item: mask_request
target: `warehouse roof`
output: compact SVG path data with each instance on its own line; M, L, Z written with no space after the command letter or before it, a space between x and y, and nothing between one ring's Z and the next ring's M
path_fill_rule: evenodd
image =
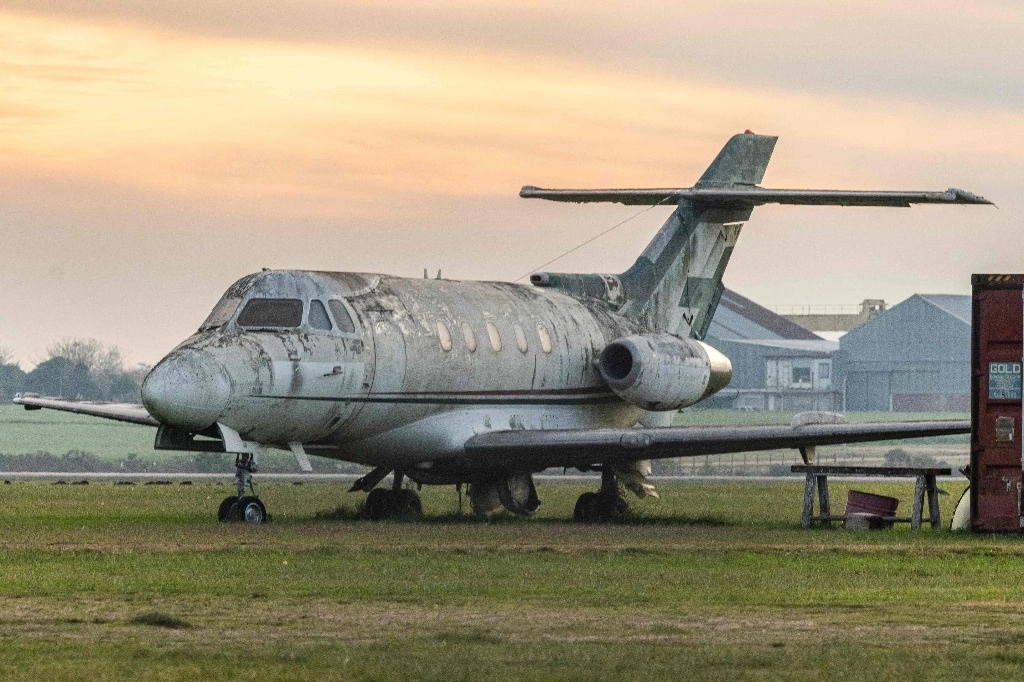
M706 336L729 340L746 339L755 340L778 339L814 341L822 341L821 337L729 289L725 289Z
M917 294L920 298L934 305L970 326L972 317L972 301L971 296L965 295L931 294Z

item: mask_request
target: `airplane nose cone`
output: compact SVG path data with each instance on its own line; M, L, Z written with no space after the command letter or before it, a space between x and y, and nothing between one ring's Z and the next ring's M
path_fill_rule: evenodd
M230 397L231 386L229 378L222 364L209 352L192 349L183 349L173 352L162 360L148 375L142 385L142 401L149 413L163 423L195 432L201 431L215 423L224 411Z

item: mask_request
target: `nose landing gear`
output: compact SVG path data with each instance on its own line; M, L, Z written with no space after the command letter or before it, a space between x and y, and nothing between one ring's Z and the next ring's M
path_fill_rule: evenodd
M252 524L262 524L268 522L270 518L262 501L256 495L252 475L257 469L254 455L247 453L236 454L236 467L237 495L228 497L223 500L218 511L218 520L222 522L242 522ZM245 495L247 487L253 495Z

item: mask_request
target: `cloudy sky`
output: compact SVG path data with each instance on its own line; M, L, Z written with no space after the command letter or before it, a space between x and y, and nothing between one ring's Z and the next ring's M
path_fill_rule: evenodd
M914 293L968 293L971 272L1024 272L1024 58L1024 8L1017 0L900 2L806 0L619 3L455 0L396 3L316 0L110 0L52 3L0 1L0 343L29 368L58 337L93 337L121 347L133 361L151 363L194 330L230 282L261 267L368 271L420 277L425 267L451 278L512 280L637 212L636 208L528 202L517 198L519 186L689 186L732 134L746 130L781 136L763 185L773 187L867 189L970 189L995 201L999 208L929 206L906 209L763 207L748 222L725 280L728 286L764 304L847 304L878 296L894 303ZM629 266L670 210L651 210L546 269L618 272Z

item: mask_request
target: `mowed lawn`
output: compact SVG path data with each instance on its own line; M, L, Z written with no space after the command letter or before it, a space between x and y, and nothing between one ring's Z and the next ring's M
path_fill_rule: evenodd
M74 450L92 453L106 459L123 459L132 454L146 457L161 456L153 452L155 428L123 423L93 417L47 410L26 410L22 406L3 403L0 407L0 453L12 455L45 452L60 455Z
M663 499L638 502L630 524L584 527L567 521L582 485L543 485L541 512L532 520L460 516L453 488L423 490L426 519L416 522L368 522L353 518L361 496L330 484L264 484L260 490L274 521L263 528L220 524L212 518L229 485L128 486L16 483L0 487L0 677L16 679L661 679L921 679L1010 678L1024 665L1024 543L1016 537L983 537L898 527L890 531L852 532L836 528L800 530L801 484L676 484L659 486ZM913 484L856 484L858 489L897 495L909 508ZM941 499L946 521L964 484L955 483ZM833 498L841 504L847 488L834 482Z

